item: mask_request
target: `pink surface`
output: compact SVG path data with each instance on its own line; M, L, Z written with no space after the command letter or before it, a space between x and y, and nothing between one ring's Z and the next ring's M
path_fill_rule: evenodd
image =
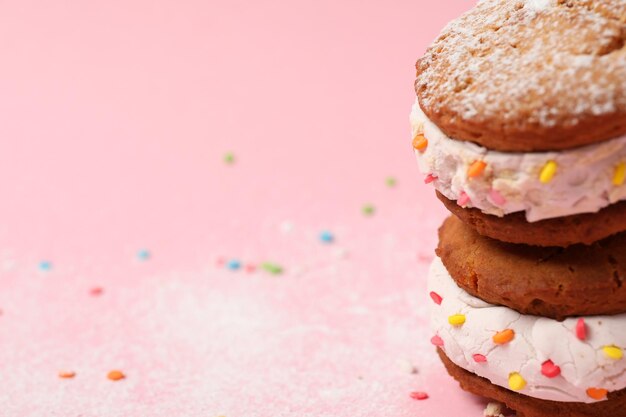
M24 0L0 4L0 138L4 141L0 155L0 328L1 416L10 416L368 416L480 416L484 403L462 391L446 376L429 342L425 272L436 242L436 227L446 214L418 174L410 145L408 115L413 98L413 63L444 23L471 5L462 1L403 1L139 1L39 2ZM229 270L216 261L233 258L256 265L269 260L285 267L283 275ZM121 369L128 378L114 383L105 377L110 369ZM336 242L324 245L317 238L321 230L332 230ZM412 391L426 391L431 398L419 402L408 397ZM360 208L369 202L377 208L374 216L364 217ZM221 158L232 150L237 163L228 166ZM150 260L141 261L135 256L140 249L150 250ZM76 371L74 379L59 379L60 370ZM387 175L399 179L395 188L385 186ZM38 269L42 260L53 262L49 272ZM92 287L103 287L101 296L89 295Z

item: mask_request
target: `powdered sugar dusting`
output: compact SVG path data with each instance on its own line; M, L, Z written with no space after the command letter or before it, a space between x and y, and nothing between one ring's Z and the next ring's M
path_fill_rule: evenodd
M452 114L450 124L456 119L479 124L499 123L492 129L500 129L504 135L522 122L541 128L559 126L574 127L586 119L601 116L626 113L626 0L533 0L515 1L483 0L473 9L448 25L417 65L416 90L421 103L429 116L443 112Z

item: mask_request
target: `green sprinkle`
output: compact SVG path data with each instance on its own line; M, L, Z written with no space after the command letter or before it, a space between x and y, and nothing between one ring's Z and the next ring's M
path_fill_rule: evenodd
M225 154L223 159L225 163L230 165L234 164L235 160L235 155L231 152Z
M362 211L363 215L368 216L372 216L375 212L376 210L374 206L370 204L366 204L368 205L363 206Z
M261 268L267 272L273 275L279 275L283 273L283 269L280 265L273 263L270 262L266 262L261 264Z
M395 187L397 185L397 181L396 178L392 177L387 177L385 181L387 186L391 188Z

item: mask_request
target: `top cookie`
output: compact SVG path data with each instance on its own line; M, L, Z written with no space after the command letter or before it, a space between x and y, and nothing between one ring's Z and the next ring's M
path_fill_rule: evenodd
M568 149L602 141L626 134L626 0L483 0L473 9L448 25L422 58L416 63L417 75L415 87L422 109L447 135L455 139L474 142L490 149L505 151L544 151Z

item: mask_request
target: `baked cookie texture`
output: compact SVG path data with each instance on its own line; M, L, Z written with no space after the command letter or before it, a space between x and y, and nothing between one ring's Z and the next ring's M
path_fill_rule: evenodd
M482 396L501 402L517 412L516 417L626 417L626 390L617 391L609 393L607 400L590 404L574 402L560 402L537 399L491 384L489 380L467 371L453 363L439 347L437 351L449 374L456 379L464 390Z
M548 248L511 244L482 236L452 215L444 222L439 232L439 244L436 251L455 282L468 293L492 304L503 305L524 314L537 315L560 320L573 316L608 315L626 312L626 234L619 234L589 246L577 245L565 249L556 247Z
M426 183L433 183L439 198L453 214L440 228L437 255L429 274L433 339L447 370L467 391L503 402L521 417L626 417L626 346L623 337L626 333L626 127L626 0L480 0L476 7L448 25L416 65L415 91L418 99L411 112L413 147Z
M534 0L518 1L482 0L476 7L448 25L416 65L417 73L415 88L422 111L450 137L479 144L489 149L505 151L544 151L568 149L614 138L626 134L626 0Z
M509 214L502 217L486 214L477 209L460 207L457 203L436 192L437 196L443 203L449 211L469 226L474 228L479 234L505 242L547 247L566 247L577 244L589 245L618 233L626 231L626 200L609 206L596 213L588 213L543 220L536 222L528 222L523 212Z

